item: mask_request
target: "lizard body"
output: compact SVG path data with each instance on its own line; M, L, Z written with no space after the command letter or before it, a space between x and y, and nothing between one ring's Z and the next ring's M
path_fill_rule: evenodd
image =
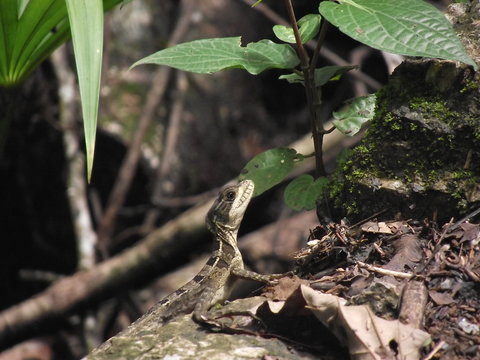
M244 269L242 256L237 245L237 233L247 207L253 195L254 183L248 179L236 185L228 187L221 192L209 211L206 218L207 227L213 233L216 247L208 261L199 273L189 282L160 301L155 307L155 311L159 316L160 323L164 324L179 314L193 312L193 319L198 322L216 324L209 318L208 311L210 307L225 300L229 295L237 278L249 279L268 283L279 275L263 275Z

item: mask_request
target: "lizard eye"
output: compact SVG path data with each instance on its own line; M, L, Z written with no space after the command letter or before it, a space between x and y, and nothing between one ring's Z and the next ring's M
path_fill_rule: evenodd
M227 201L231 201L235 200L236 194L234 191L230 190L225 193L225 198Z

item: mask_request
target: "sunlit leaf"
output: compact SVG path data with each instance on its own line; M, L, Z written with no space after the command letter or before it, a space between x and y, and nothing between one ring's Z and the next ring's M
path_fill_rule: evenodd
M251 160L247 164L241 172L240 180L248 179L253 181L255 184L255 196L260 194L281 182L293 169L295 162L304 158L293 149L285 148L275 148L266 151L256 156Z
M253 74L258 74L267 69L276 68L294 68L299 62L294 50L288 44L278 44L268 40L263 40L241 46L241 37L229 37L225 38L204 39L180 44L157 52L138 61L132 65L132 68L141 64L146 64L167 65L182 70L197 73L211 73L226 69L235 68L242 68Z
M319 30L321 21L321 16L314 14L308 14L300 19L297 23L299 30L300 36L302 43L306 43L312 39L316 36ZM276 25L273 27L273 31L277 38L285 42L292 43L296 43L295 35L292 28L282 25Z
M333 113L333 122L337 129L346 135L351 136L355 135L359 131L363 124L372 119L374 115L376 99L375 93L367 96L358 97L351 101L346 108L341 111Z
M320 13L330 22L350 37L374 48L398 54L410 56L419 56L461 61L477 68L476 64L467 54L462 44L456 35L450 23L441 12L427 2L418 0L397 0L393 1L375 0L350 0L338 2L326 1L321 2L319 8Z
M87 165L88 179L91 179L91 172L93 164L99 95L103 42L103 7L102 0L66 0L72 35L81 97L87 157Z
M297 211L304 210L310 210L315 208L317 202L329 181L326 177L321 177L315 180L311 175L301 175L288 184L284 193L284 199L286 204L292 209Z

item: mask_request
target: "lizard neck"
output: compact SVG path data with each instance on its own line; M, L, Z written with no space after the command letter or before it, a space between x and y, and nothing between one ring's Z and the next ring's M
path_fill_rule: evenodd
M217 227L215 234L215 243L217 255L221 257L224 261L230 262L233 258L237 257L241 258L241 254L238 248L237 241L237 237L238 229L229 229L221 227Z

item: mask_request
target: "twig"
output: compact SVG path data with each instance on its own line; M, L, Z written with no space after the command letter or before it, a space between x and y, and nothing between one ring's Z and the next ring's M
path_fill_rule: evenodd
M167 197L161 196L154 199L154 205L158 206L167 207L181 207L192 206L206 200L208 198L218 193L219 188L214 188L214 189L198 194L194 195L179 197Z
M76 234L76 238L78 258L78 269L87 269L92 267L95 263L95 248L96 236L91 219L87 198L87 187L84 174L85 164L85 159L84 155L80 150L79 133L75 119L78 95L76 91L74 74L68 64L66 52L66 47L62 46L51 57L57 77L59 81L59 98L61 103L59 116L63 131L63 140L67 162L68 175L67 184L67 196L73 220L73 227Z
M480 214L480 208L478 208L478 209L470 213L450 227L449 227L447 232L450 233L460 226L462 224L467 221L470 221L471 219L479 214Z
M354 224L348 227L348 229L353 229L361 225L383 213L387 210L386 209L382 209L384 210L381 210Z
M154 182L155 186L152 197L154 203L164 192L164 185L166 180L166 175L170 172L178 139L180 132L180 125L184 108L185 99L188 88L188 82L185 72L177 72L177 81L176 83L177 95L171 111L167 129L164 149ZM143 225L147 227L153 226L159 213L158 208L152 208L145 217L144 223Z
M370 271L376 272L382 275L402 278L409 279L413 278L415 275L413 274L389 270L371 265L363 262L357 261L356 264L360 267Z
M108 255L108 241L113 231L116 218L120 209L124 202L127 193L130 186L140 157L143 140L153 118L154 112L158 104L161 100L165 92L171 71L171 67L160 67L154 74L151 87L149 91L144 109L138 123L137 129L132 140L126 156L121 166L117 180L109 197L108 205L99 225L98 236L98 245L104 257ZM194 0L182 0L181 5L182 11L178 22L170 40L170 44L173 45L180 41L188 29L194 4Z
M435 257L437 253L441 248L441 244L446 235L451 227L453 222L453 218L452 217L442 233L439 239L435 245L430 257L427 260L424 264L417 269L416 273L419 274L425 271Z
M329 26L329 24L327 20L323 18L321 22L321 25L315 48L313 54L312 60L310 66L310 71L313 77L318 61L318 58L321 53L321 49L324 44L325 37Z
M428 355L421 360L429 360L433 359L433 358L442 348L445 344L445 341L442 340L427 354Z

